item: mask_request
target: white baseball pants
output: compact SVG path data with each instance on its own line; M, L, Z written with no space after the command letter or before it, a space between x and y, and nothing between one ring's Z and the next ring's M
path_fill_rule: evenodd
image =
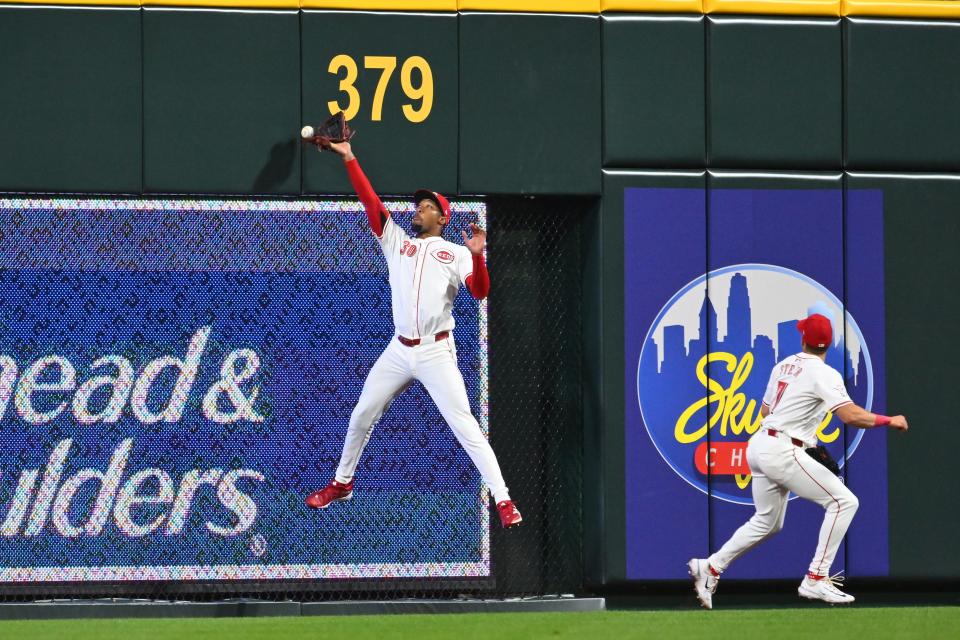
M710 566L721 573L735 560L747 551L781 530L784 524L789 492L823 506L826 510L817 547L809 567L809 574L827 576L840 544L859 505L858 499L839 478L809 456L802 447L796 447L786 436L773 437L762 427L748 442L747 461L752 473L752 490L756 512L752 518L738 529L722 548L709 558Z
M359 459L372 433L374 426L395 398L418 379L424 386L446 421L487 484L496 502L509 499L509 494L494 452L471 412L464 382L457 365L456 350L451 334L446 339L410 347L404 345L394 338L370 370L357 404L352 413L336 476L338 482L347 483L353 478Z

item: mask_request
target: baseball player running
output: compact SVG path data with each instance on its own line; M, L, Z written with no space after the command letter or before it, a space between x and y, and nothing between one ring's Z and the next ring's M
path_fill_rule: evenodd
M752 491L756 512L719 550L707 559L690 559L688 566L698 599L705 608L710 609L720 575L741 555L782 529L790 492L823 506L826 511L813 558L798 590L799 596L832 604L853 603L854 597L840 590L829 574L836 553L858 507L858 500L839 478L805 452L806 447L816 446L816 432L827 411L834 412L845 424L863 429L884 426L903 431L908 429L907 419L901 415L890 417L869 412L851 402L840 373L825 363L825 354L832 341L831 322L821 314L813 314L797 324L802 336L802 352L787 358L776 365L771 373L761 406L762 424L748 442L747 461L752 473Z
M522 523L522 517L511 500L495 455L471 412L463 379L458 368L452 331L455 323L450 311L461 282L477 300L488 296L490 281L483 254L486 237L485 231L471 223L472 238L463 230L463 247L441 237L451 217L449 202L441 194L421 189L414 194L416 209L412 222L413 237L408 236L393 220L366 178L348 142L330 143L330 148L342 157L350 180L366 211L372 232L379 242L387 260L396 335L370 370L357 404L351 416L335 478L325 487L309 495L305 501L308 507L324 509L334 502L351 499L354 487L354 475L359 459L376 423L395 398L416 379L422 383L477 468L493 495L503 528L513 527Z

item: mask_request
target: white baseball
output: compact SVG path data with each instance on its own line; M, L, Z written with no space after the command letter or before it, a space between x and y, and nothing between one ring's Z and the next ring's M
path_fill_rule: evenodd
M301 137L305 139L313 138L314 134L314 127L307 125L302 128L301 133Z

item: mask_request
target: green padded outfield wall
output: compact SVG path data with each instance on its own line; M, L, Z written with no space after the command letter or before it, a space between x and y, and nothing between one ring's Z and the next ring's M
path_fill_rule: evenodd
M814 169L840 167L842 146L841 127L841 29L839 19L784 19L711 16L708 21L708 139L709 167Z
M461 86L460 191L472 193L541 193L596 194L600 193L601 115L600 21L597 16L493 15L470 13L460 17L460 80Z
M846 188L883 191L888 406L912 417L914 432L889 443L890 575L911 578L960 576L960 559L950 554L932 557L923 550L949 548L960 523L943 505L954 505L958 481L947 473L921 478L915 469L945 469L960 437L952 424L949 330L956 325L958 304L949 275L957 260L960 153L960 92L953 76L960 53L960 21L859 17L607 13L603 14L232 11L2 7L0 11L0 191L42 193L304 195L349 193L349 186L327 157L299 145L299 126L323 119L332 100L345 109L355 101L356 150L376 187L387 195L429 186L452 194L572 196L581 218L581 249L569 255L581 264L584 318L582 392L585 459L584 552L591 585L612 584L624 580L623 399L623 187L707 189L707 172L834 172ZM529 206L532 215L549 216L549 206Z
M660 16L625 14L613 14L603 16L603 79L604 133L603 165L613 167L703 167L706 163L704 106L705 102L705 18L697 16Z
M952 472L956 450L960 449L960 433L953 419L956 398L949 381L951 365L960 354L960 347L954 337L960 322L960 295L951 275L956 270L960 222L960 175L887 174L853 173L847 177L848 189L882 189L884 198L886 330L888 405L909 416L912 431L902 437L888 438L891 575L913 578L954 578L960 577L960 559L951 553L941 554L931 550L951 547L960 528L960 512L955 508L958 483Z
M604 187L602 212L587 242L584 309L599 308L598 316L585 318L585 464L594 466L593 477L601 478L606 491L598 500L585 499L587 576L597 584L623 584L626 579L624 465L624 305L623 241L624 188L673 189L706 180L695 168L712 169L711 185L750 173L779 169L785 183L811 170L830 170L836 176L830 189L881 190L883 200L887 407L910 416L914 430L908 435L888 434L889 575L904 578L958 578L960 561L934 561L923 549L950 547L958 524L950 513L944 519L929 517L954 501L959 482L944 472L917 477L918 460L936 460L933 469L948 468L947 454L958 445L955 429L934 415L949 415L952 409L949 383L932 380L946 370L929 362L957 317L948 266L958 260L955 220L960 163L956 155L958 99L950 60L956 60L960 26L955 22L860 18L842 19L710 15L706 22L704 114L687 108L681 97L697 90L688 76L660 85L655 78L669 62L647 56L623 54L623 49L643 47L619 33L644 19L604 20ZM664 51L680 49L682 16L655 16L663 32L676 31ZM646 109L670 91L675 107L662 124ZM717 548L733 527L717 527L712 518L704 550ZM706 162L692 164L691 132L704 132ZM795 512L788 525L815 537L817 522ZM655 525L642 533L665 554L672 543L655 538ZM861 482L868 481L871 469L853 461L850 471ZM845 243L842 251L850 261L870 248ZM650 96L629 82L635 77L649 78ZM900 328L928 324L922 336ZM831 214L838 225L845 224L846 211ZM853 573L871 571L859 558ZM846 282L844 288L855 290L870 283ZM928 436L944 444L932 452ZM803 250L785 240L783 251ZM922 175L933 171L948 172L935 178ZM694 62L688 74L700 74Z
M135 9L97 10L0 7L0 191L138 193L142 190L141 103L141 11Z
M960 120L957 116L960 105L960 85L957 81L957 62L960 58L960 22L942 21L904 21L857 18L846 21L847 46L846 57L846 168L870 170L960 171Z
M295 11L254 13L148 9L143 11L143 48L144 192L155 193L299 194L300 186L299 144L290 133L298 131L300 122L299 17Z

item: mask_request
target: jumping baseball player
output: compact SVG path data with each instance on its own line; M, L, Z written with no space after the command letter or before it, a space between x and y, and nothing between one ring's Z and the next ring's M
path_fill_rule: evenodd
M752 473L752 491L756 512L719 550L707 559L690 559L688 566L698 599L705 608L710 609L720 575L741 555L782 529L790 492L823 506L826 511L815 553L798 591L800 596L833 604L854 602L854 597L840 590L829 574L836 553L858 507L858 499L836 475L806 453L805 449L816 445L816 432L827 412L832 412L848 425L864 429L885 426L905 432L909 427L903 415L890 417L869 412L850 401L841 374L825 363L825 354L832 341L831 322L821 314L813 314L797 324L802 336L802 352L787 358L774 366L761 404L762 424L748 442L747 461Z
M348 142L328 144L330 148L342 157L350 180L366 211L372 232L379 242L387 261L391 288L393 318L396 334L369 372L358 402L351 416L335 478L325 487L309 495L305 501L308 507L322 509L334 502L351 499L354 488L354 475L359 459L376 423L394 399L416 379L422 383L477 468L493 495L503 528L521 524L522 517L511 500L495 455L471 412L463 379L458 368L453 337L454 320L450 312L461 282L477 300L488 296L490 281L484 258L485 231L471 223L472 238L462 231L464 245L454 244L441 236L452 215L449 204L442 194L424 190L414 193L416 209L412 222L413 237L408 236L393 220L366 178Z

